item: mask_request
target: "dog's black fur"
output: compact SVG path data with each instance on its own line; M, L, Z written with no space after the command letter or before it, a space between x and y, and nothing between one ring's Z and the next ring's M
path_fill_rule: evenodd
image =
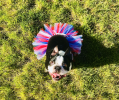
M47 70L48 68L48 66L50 61L52 57L51 54L56 46L58 46L58 50L60 51L61 50L65 51L65 55L64 58L65 62L69 61L67 60L68 58L71 63L72 59L72 56L70 52L71 52L70 49L69 44L66 38L67 37L65 37L62 35L54 35L56 36L52 36L49 40L46 53L46 58L45 65ZM69 68L64 68L67 70L69 70Z

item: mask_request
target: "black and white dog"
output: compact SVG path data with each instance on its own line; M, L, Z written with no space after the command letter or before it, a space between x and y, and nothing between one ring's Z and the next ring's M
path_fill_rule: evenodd
M64 37L66 36L60 35L56 35L52 36L49 40L46 53L46 59L45 63L46 69L49 73L51 76L53 80L57 81L61 79L61 78L66 76L66 75L71 69L72 65L73 55L70 49L69 44L66 38Z

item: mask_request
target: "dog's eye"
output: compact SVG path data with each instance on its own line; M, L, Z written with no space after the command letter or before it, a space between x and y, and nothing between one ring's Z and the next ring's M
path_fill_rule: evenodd
M61 64L66 67L67 67L67 64L65 63Z
M50 65L53 65L54 63L54 61L50 61Z

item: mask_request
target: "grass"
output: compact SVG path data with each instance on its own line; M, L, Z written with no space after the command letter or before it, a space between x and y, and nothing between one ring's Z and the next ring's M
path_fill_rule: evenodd
M119 1L117 0L1 0L0 3L0 100L115 100L119 99ZM45 64L44 66L45 56L42 61L38 61L35 54L33 53L32 44L34 36L38 33L41 28L43 28L43 24L47 23L52 25L57 22L72 24L74 26L75 30L79 31L79 34L82 34L84 39L83 43L82 52L79 56L75 57L75 62L74 62L72 71L64 78L58 82L53 82L48 74L49 73L44 73Z

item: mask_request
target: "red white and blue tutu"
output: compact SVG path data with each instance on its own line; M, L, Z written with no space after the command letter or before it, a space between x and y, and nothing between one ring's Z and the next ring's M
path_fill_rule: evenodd
M45 30L41 29L40 31L34 39L34 42L32 43L34 47L33 50L34 48L34 52L37 56L37 59L40 59L44 57L46 53L48 42L51 37L55 35L64 35L68 41L71 51L77 54L80 54L81 53L81 49L83 38L82 40L82 35L77 35L78 33L78 31L75 31L73 27L73 25L70 25L66 23L62 24L63 23L55 23L55 25L53 26L50 25L50 26L46 24L44 24Z

